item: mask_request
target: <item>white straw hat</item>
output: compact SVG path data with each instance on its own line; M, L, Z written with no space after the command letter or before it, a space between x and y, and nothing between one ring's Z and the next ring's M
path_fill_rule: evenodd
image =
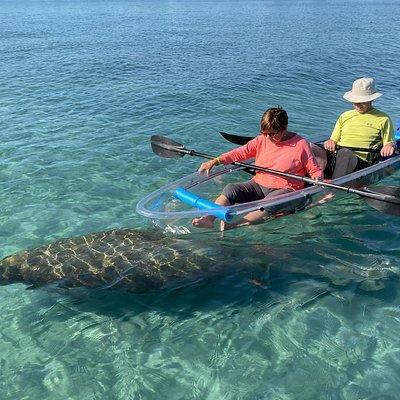
M344 99L350 102L355 103L359 103L368 102L379 98L382 94L377 91L375 87L373 78L367 78L363 77L354 81L352 86L352 90L347 92L343 95Z

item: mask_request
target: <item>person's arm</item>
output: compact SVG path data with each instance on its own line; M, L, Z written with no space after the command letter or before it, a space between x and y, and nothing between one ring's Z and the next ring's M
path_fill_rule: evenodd
M389 157L394 154L395 147L394 128L391 119L388 117L385 122L383 126L381 134L383 146L380 152L381 156L384 157Z
M305 140L304 141L304 147L303 149L301 161L307 173L311 178L316 180L323 179L323 172L321 168L316 160L311 148L310 144Z
M224 164L229 164L233 162L238 161L244 160L255 157L258 144L259 140L259 135L257 137L251 140L246 144L238 148L234 149L219 156L213 159L208 161L201 164L198 170L199 173L204 173L208 174L213 167L217 165Z
M257 149L260 145L261 140L263 136L259 135L248 142L244 145L234 149L221 155L220 159L223 164L228 164L232 163L236 161L242 161L256 157Z
M339 117L332 132L330 139L324 142L324 148L329 151L335 151L337 142L340 140L341 134L341 130L342 124L341 117Z

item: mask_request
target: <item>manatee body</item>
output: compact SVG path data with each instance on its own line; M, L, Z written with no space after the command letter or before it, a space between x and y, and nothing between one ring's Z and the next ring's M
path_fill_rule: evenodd
M211 251L195 249L190 241L165 236L156 231L119 229L98 233L94 233L79 237L59 240L51 244L39 247L32 250L22 251L7 257L0 262L0 284L14 283L21 282L34 287L57 282L66 287L84 286L91 288L117 288L139 293L165 286L171 282L194 280L217 273L231 265L222 254L215 254Z
M359 282L364 290L379 290L391 275L399 276L399 269L392 264L384 265L376 260L370 268L351 267L347 264L336 263L333 267L329 254L329 249L322 249L324 254L319 254L315 249L303 247L302 255L299 257L298 247L270 246L263 244L250 246L245 242L220 240L213 238L191 240L171 237L154 230L138 230L120 229L97 233L69 239L62 239L50 244L31 250L22 251L7 257L0 261L0 284L21 283L34 287L55 283L63 287L78 287L119 289L140 293L168 286L178 286L182 283L195 281L219 275L226 275L238 270L265 275L267 271L270 278L274 275L287 273L324 278L339 286L345 286L351 282ZM371 265L371 255L366 254L366 265ZM305 253L310 254L308 258L303 257Z

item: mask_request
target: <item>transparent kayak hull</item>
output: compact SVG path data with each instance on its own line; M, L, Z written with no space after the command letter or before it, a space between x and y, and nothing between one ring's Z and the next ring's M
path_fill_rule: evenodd
M182 188L204 199L212 201L220 194L223 188L227 183L245 181L250 179L249 174L243 171L243 168L231 165L215 167L208 176L201 175L196 172L166 185L144 197L137 205L137 212L150 219L153 225L176 234L186 234L202 228L193 228L191 221L194 218L207 215L215 215L212 209L197 209L178 200L175 196L176 189ZM356 196L342 191L334 190L318 186L311 186L297 191L273 197L246 203L233 205L226 208L232 220L238 220L248 213L253 211L260 210L265 212L264 221L272 218L276 218L306 210L317 205L324 204L327 200L327 189L335 194L331 199L336 199L345 196ZM374 184L397 171L400 167L400 154L369 167L334 180L332 183L339 185L360 188ZM214 224L216 229L219 229L219 224Z

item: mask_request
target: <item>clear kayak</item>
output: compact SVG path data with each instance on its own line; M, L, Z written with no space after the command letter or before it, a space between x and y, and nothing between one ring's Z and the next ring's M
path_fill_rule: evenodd
M352 196L345 192L321 186L308 186L303 189L269 198L251 202L224 207L216 205L213 201L220 193L225 185L229 183L245 181L251 178L245 167L232 165L216 166L208 176L194 173L181 178L162 187L143 198L137 205L137 212L150 219L154 226L176 234L186 234L203 229L192 226L192 219L200 216L213 215L230 223L234 223L250 212L259 210L264 212L265 216L260 223L276 218L303 211L313 207L344 196ZM336 185L359 188L367 187L396 172L400 167L400 155L396 155L366 168L331 181ZM327 196L327 191L333 192L334 196ZM219 223L214 223L215 229L219 229Z

